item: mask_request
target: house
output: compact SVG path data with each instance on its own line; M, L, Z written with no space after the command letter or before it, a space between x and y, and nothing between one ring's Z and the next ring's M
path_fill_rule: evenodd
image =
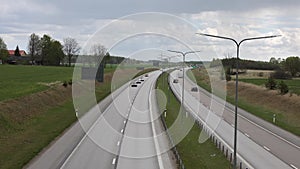
M18 45L15 50L8 50L9 56L7 59L7 63L12 64L18 64L23 63L21 64L28 63L30 59L30 58L31 57L27 56L26 52L23 50L19 50L19 49Z
M15 54L15 50L8 50L9 56L14 56ZM26 56L27 55L26 51L22 50L19 50L20 55L22 56Z

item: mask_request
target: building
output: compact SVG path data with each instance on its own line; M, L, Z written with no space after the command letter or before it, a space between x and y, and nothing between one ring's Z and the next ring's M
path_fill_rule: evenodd
M9 56L15 56L15 50L8 50ZM27 55L26 51L22 50L19 50L20 55L22 56L26 56Z

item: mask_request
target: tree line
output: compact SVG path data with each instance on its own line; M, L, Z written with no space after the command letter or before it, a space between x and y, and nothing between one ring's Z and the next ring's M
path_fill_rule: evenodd
M29 38L28 46L28 50L31 61L32 64L49 65L59 66L57 65L64 64L65 60L66 57L68 61L68 65L71 66L72 58L72 57L77 55L78 54L80 50L80 46L74 38L66 38L63 40L64 44L62 45L59 41L54 39L48 35L44 35L40 37L34 33L32 33Z
M256 61L250 60L245 60L239 59L239 66L240 72L244 72L242 71L246 69L263 70L272 70L276 71L273 74L274 78L281 79L288 79L292 77L299 76L300 76L300 58L297 56L291 56L284 59L279 58L277 59L273 57L272 57L269 62ZM211 62L210 67L212 67L219 66L221 62L224 68L231 70L230 72L233 74L236 72L232 70L236 68L236 63L237 59L235 58L225 58L223 59L215 59Z

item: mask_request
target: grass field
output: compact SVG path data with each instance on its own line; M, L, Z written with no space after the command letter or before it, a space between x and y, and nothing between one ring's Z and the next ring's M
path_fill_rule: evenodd
M260 79L252 78L248 79L244 78L239 80L242 82L247 82L245 83L239 83L239 101L238 106L243 109L263 119L272 123L272 119L274 114L276 114L276 125L296 135L300 136L300 116L299 112L300 108L300 98L296 95L292 97L288 94L283 96L276 91L270 91L260 86L264 84L265 79ZM209 78L205 70L194 69L190 72L188 76L192 76L190 75L193 74L197 81L198 85L202 87L208 91L210 91L210 87ZM235 91L235 85L234 81L230 81L232 82L227 82L227 95L226 100L234 105ZM299 80L287 80L286 82L294 93L296 91L299 89Z
M63 67L41 66L34 66L12 65L0 65L0 101L16 98L30 94L39 92L45 90L49 88L50 83L61 83L65 81L72 79L73 73L73 67ZM114 70L114 68L107 68L104 72L109 72Z
M68 81L72 76L72 68L66 67L58 67L24 66L0 65L1 75L1 88L0 117L0 129L1 133L0 138L0 169L20 168L27 163L56 137L60 135L64 130L77 120L73 106L71 94L71 85L66 88L61 86L61 83L51 88L37 84L40 82L48 83L58 81ZM110 93L110 79L112 76L114 68L105 70L106 74L105 77L107 81L103 83L96 85L96 91L97 101L101 100ZM2 86L11 86L6 88Z
M288 85L289 89L289 91L292 93L296 93L294 94L300 95L300 79L294 79L292 80L282 80L283 81ZM260 86L264 86L267 80L268 79L239 79L239 81L240 81L253 84ZM274 80L277 81L279 83L281 80Z
M176 146L183 161L185 168L192 169L222 169L230 168L230 163L226 159L219 149L217 149L215 145L209 140L201 144L197 141L201 131L201 129L196 123L192 128L185 138ZM173 94L171 91L170 99L170 103L167 107L167 118L165 119L168 127L170 127L173 123L179 114L180 103ZM165 82L167 81L166 77L168 76L165 72L158 80L157 84L157 88L162 89L166 96L168 91L167 85L163 85L162 81L164 77Z
M0 169L21 168L26 164L42 150L46 146L58 136L67 128L77 120L72 100L72 86L69 85L65 88L61 86L63 81L68 81L72 78L73 68L65 67L59 67L8 65L0 65L1 79L1 89L0 114ZM95 83L95 94L98 102L110 94L111 90L111 80L116 69L117 68L108 66L105 70L104 83ZM127 68L119 72L123 79L119 78L120 85L125 83L129 80L127 75L138 71L131 68ZM55 82L60 81L57 85L49 87L39 82L48 83ZM86 110L93 105L89 105L87 101ZM143 74L152 70L145 70ZM2 86L11 86L6 88Z

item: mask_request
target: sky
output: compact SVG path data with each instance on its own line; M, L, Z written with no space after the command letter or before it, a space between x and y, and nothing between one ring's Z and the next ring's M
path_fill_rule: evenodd
M236 46L230 41L214 39L200 36L194 33L198 32L224 36L228 36L240 40L244 38L278 34L283 36L277 38L245 42L241 47L241 58L255 60L268 61L271 57L282 58L300 55L300 0L294 0L212 0L190 0L186 1L172 0L153 0L149 1L141 0L124 0L120 1L110 0L89 0L85 1L79 0L53 0L49 1L43 0L0 0L0 36L5 42L9 49L14 49L18 44L21 50L27 50L28 40L31 33L35 33L40 36L47 34L63 43L63 39L69 37L75 38L79 43L82 49L81 54L89 53L90 46L94 44L101 44L108 48L110 53L127 57L137 57L144 60L151 59L157 59L161 55L175 55L166 50L178 50L182 51L197 50L202 52L187 57L187 60L209 60L213 58L236 57Z

